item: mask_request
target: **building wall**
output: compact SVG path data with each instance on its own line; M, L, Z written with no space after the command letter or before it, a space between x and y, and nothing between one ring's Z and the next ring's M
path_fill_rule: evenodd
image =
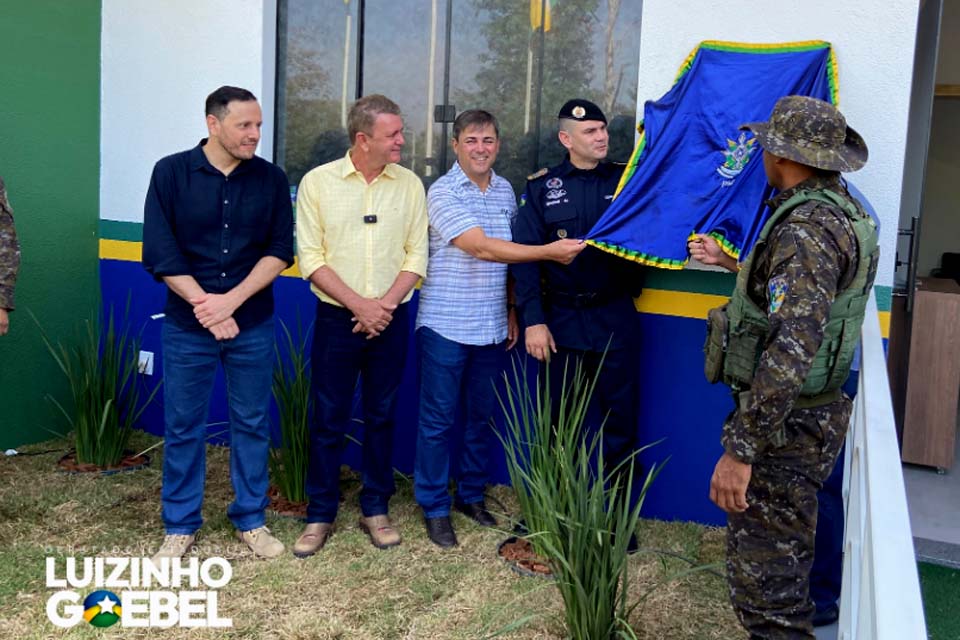
M22 247L22 265L16 293L17 310L11 316L11 332L0 340L0 449L51 437L47 429L64 431L64 423L45 397L48 393L65 400L66 383L43 344L40 333L29 313L35 314L46 333L54 340L69 340L82 320L92 317L98 310L97 245L99 142L99 83L100 3L96 0L36 0L4 3L0 25L0 172L5 179Z
M256 84L271 69L272 4L243 0L244 12L225 0L174 3L180 10L152 9L152 2L104 0L104 130L100 260L104 300L122 300L127 291L134 291L136 320L145 324L144 347L159 353L159 323L148 318L163 308L163 287L152 282L139 266L141 205L153 161L165 154L194 144L203 133L199 107L206 92L225 81L248 86L264 99L274 91L270 80ZM699 41L709 39L755 41L760 33L767 42L825 38L836 44L840 67L841 103L850 120L871 143L872 162L855 180L880 212L884 227L884 263L879 282L888 285L892 280L892 244L903 164L903 139L900 130L905 129L916 6L900 0L881 8L856 0L853 10L841 11L823 0L811 0L814 8L837 23L828 30L804 13L771 13L767 4L752 0L722 6L700 0L690 3L645 0L642 28L639 102L659 97L669 89L678 66ZM720 423L733 406L726 388L707 385L701 369L706 310L723 303L733 287L732 275L707 271L664 272L653 269L637 302L636 332L640 340L640 437L643 444L663 440L641 456L646 465L671 457L648 498L646 515L721 523L724 516L706 499L709 476L719 452ZM401 394L394 463L400 471L411 471L417 414L415 357L408 358ZM279 316L290 324L308 323L316 303L293 269L276 283ZM226 406L220 394L211 409L211 433L222 432ZM156 406L145 415L144 428L157 433L162 430L162 414ZM888 286L879 288L881 310L890 309ZM495 479L506 480L501 459L494 461ZM176 40L184 50L168 54L164 44ZM273 122L271 110L265 108L265 130L269 134ZM884 110L868 102L877 95L885 95ZM158 113L155 118L133 120L130 113ZM198 25L214 16L219 20L213 30ZM124 70L129 59L138 59L137 72ZM231 16L244 15L233 25L223 8L229 3ZM241 40L235 35L243 24L250 26ZM151 91L168 95L146 99ZM138 127L123 126L123 117ZM357 461L355 450L347 458Z
M850 177L880 213L882 259L876 283L883 330L888 326L890 301L910 94L917 9L916 0L894 0L890 2L813 0L775 4L759 0L718 3L707 0L644 0L643 7L638 92L638 114L646 100L656 100L669 90L683 61L703 39L753 43L774 43L822 39L833 43L839 66L839 103L850 124L864 136L871 151L868 166ZM652 488L645 507L646 515L722 523L724 515L707 500L710 473L722 450L719 444L721 422L734 405L727 390L706 384L702 372L703 308L668 316L667 305L644 303L655 313L640 313L641 357L641 440L661 443L642 455L646 462L671 458ZM706 294L713 294L715 302L732 289L733 280L718 274L685 271L678 273L657 273L643 297L670 297L676 310Z
M221 84L247 88L261 99L268 98L264 111L265 128L272 131L272 85L264 86L265 73L272 77L272 61L264 58L265 28L264 0L220 0L199 2L195 0L103 0L101 148L103 161L100 186L101 202L100 217L112 221L142 222L144 196L154 162L164 156L193 146L206 135L204 99ZM268 139L258 152L265 157L272 158L272 145Z

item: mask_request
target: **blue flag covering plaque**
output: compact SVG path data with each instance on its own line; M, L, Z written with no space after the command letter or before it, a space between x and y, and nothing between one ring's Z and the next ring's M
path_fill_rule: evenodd
M587 241L595 247L644 264L671 269L682 269L688 258L687 241L693 233L708 233L718 240L726 253L737 259L748 252L769 214L764 203L772 194L762 167L762 148L751 132L738 130L742 123L767 120L777 100L785 95L805 95L837 103L836 60L829 42L815 41L779 44L748 44L708 41L701 43L685 61L671 90L656 102L647 102L639 129L642 134L623 175L614 201L590 232Z

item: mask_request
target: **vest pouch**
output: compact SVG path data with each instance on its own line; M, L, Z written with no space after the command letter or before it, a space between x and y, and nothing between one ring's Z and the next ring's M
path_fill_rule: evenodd
M728 342L726 354L724 359L723 378L728 385L742 387L751 385L756 366L765 343L766 332L763 326L749 322L743 319L738 327L731 327L728 334Z
M707 317L707 334L703 349L705 357L704 364L704 371L707 381L712 384L719 382L723 379L724 361L727 348L727 339L729 327L729 322L725 305L710 310Z

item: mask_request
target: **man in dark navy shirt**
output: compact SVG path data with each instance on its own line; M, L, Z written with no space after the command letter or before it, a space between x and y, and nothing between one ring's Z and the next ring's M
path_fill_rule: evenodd
M241 538L259 557L277 557L284 549L265 527L269 433L267 417L270 396L274 345L272 282L293 260L293 222L287 178L281 169L254 155L260 138L262 112L253 94L244 89L225 86L214 91L206 100L206 120L209 136L193 149L163 158L154 168L145 204L143 240L144 269L168 287L162 340L164 371L165 448L161 510L167 536L154 559L180 557L191 547L200 525L205 473L205 445L207 414L217 366L222 363L226 375L230 416L231 476L236 498L227 511Z
M593 376L606 349L606 357L594 392L602 412L610 411L605 425L603 446L608 469L614 468L634 451L637 428L637 366L633 337L636 331L636 310L632 299L642 288L642 267L589 246L568 265L549 262L510 265L515 279L516 300L525 329L526 351L541 362L550 362L552 386L562 381L564 362L581 359L588 376ZM584 99L569 100L559 112L559 139L569 155L559 166L542 170L529 178L513 228L513 242L525 244L543 244L564 238L584 238L611 202L624 168L621 164L606 162L609 137L606 118L599 107Z

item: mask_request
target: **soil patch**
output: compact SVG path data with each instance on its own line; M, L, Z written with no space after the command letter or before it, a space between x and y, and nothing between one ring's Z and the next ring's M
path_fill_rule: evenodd
M70 451L59 459L57 463L59 469L64 472L72 474L83 473L97 473L101 475L111 475L116 473L132 471L144 468L150 464L150 458L147 454L135 455L131 452L127 452L118 464L106 467L102 467L91 463L82 463L77 460L75 451Z
M297 502L291 501L281 495L277 486L270 486L268 491L269 505L270 510L282 516L302 519L306 517L307 507L307 502Z
M536 554L531 543L523 538L509 537L498 545L498 555L516 572L526 577L553 578L552 572L546 559Z

